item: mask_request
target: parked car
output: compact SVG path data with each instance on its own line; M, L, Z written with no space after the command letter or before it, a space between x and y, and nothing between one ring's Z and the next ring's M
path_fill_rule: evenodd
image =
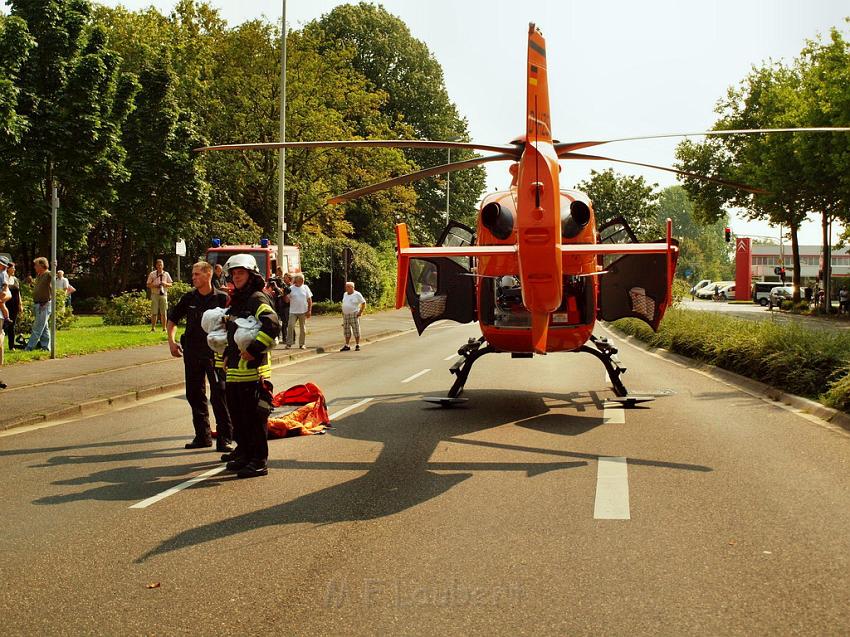
M769 302L770 293L773 288L777 286L777 282L756 281L752 286L752 292L751 297L753 302L759 304L764 307L768 306Z
M786 286L780 286L772 288L770 292L768 303L770 310L774 307L781 307L782 301L791 300L793 297L794 285L788 285ZM800 293L801 299L805 299L810 288L802 287Z
M689 294L695 295L698 291L702 289L706 286L711 283L710 279L702 279L692 287Z
M703 288L696 292L696 297L702 299L710 299L714 296L715 288L716 286L719 291L730 285L734 285L735 281L719 281L717 282L712 282L705 286Z
M722 300L735 300L736 296L735 295L736 284L732 284L721 288L719 294Z

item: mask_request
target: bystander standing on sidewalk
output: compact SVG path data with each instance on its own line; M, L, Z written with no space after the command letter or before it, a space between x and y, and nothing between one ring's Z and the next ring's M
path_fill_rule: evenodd
M216 451L229 452L233 450L229 443L233 440L232 426L225 399L225 375L223 358L212 351L207 344L207 336L200 324L205 310L226 307L228 299L227 293L212 287L212 266L206 262L197 262L192 268L192 284L194 289L184 295L168 314L167 330L169 347L173 357L183 357L187 400L191 408L195 434L193 440L184 446L188 449L212 447L212 436L205 385L208 380L210 387L210 396L217 427ZM186 329L178 344L175 340L176 326L182 319L186 319Z
M296 322L299 326L299 348L304 349L306 337L306 320L311 317L312 309L312 293L310 289L304 282L304 277L302 273L297 273L293 275L293 284L290 289L289 300L289 313L286 342L286 348L291 348L295 341L295 330Z
M164 270L164 264L162 259L157 259L155 263L155 270L149 273L147 280L147 286L150 291L151 297L151 331L155 330L158 316L160 318L163 331L166 331L167 303L167 290L173 285L173 281L169 273Z
M52 284L52 277L46 257L39 257L32 261L37 275L34 282L33 293L33 306L34 320L31 334L25 350L30 351L35 349L50 350L50 332L48 324L51 312Z
M56 290L64 290L66 295L65 302L66 306L71 306L72 299L71 295L77 291L70 283L68 279L64 275L64 271L60 270L57 270L56 275Z
M10 295L10 299L6 304L9 315L8 319L4 325L4 332L7 337L9 342L8 349L11 350L16 347L15 338L15 332L17 317L20 315L21 305L20 280L16 277L16 268L15 264L10 262L6 271L7 275L6 279Z
M360 292L355 290L355 286L353 282L345 282L345 292L342 299L342 307L345 344L340 351L350 351L349 343L353 332L355 340L355 351L360 351L360 338L361 336L359 319L366 306L366 301Z

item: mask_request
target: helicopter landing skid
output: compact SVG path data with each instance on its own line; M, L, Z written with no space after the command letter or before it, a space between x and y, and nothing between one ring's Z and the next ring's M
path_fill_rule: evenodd
M491 345L482 346L486 342L483 336L478 339L469 339L468 343L459 348L458 353L462 358L454 363L451 367L449 371L457 377L448 394L448 399L455 399L459 397L462 392L472 366L476 360L487 353L491 353L496 351Z
M605 337L599 338L591 335L590 339L596 348L595 350L583 344L577 351L589 353L596 357L602 362L605 367L613 387L614 392L617 397L623 398L628 396L628 391L620 379L620 376L628 370L618 365L619 361L615 358L618 351Z

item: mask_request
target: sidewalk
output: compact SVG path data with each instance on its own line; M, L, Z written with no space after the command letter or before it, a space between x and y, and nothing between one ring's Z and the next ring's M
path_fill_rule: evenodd
M0 430L95 412L182 388L184 384L183 360L171 357L167 344L117 350L59 359L51 359L0 367L0 376L9 388L0 391ZM340 316L320 316L308 320L307 350L286 349L280 344L272 353L273 364L338 349L344 342ZM414 329L409 309L404 308L365 315L361 320L362 343Z

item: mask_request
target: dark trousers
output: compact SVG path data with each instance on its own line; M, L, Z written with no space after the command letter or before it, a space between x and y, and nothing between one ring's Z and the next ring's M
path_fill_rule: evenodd
M226 387L227 403L232 416L235 440L237 444L236 452L239 457L249 460L257 460L265 462L268 457L268 443L267 439L268 423L268 412L259 409L259 380L249 382L227 382Z
M15 342L15 326L17 315L17 313L10 312L10 319L6 321L3 321L3 331L8 338L9 345L8 349L13 349L16 347Z
M206 380L210 383L210 397L216 421L218 442L222 444L233 439L233 429L229 412L225 397L224 384L223 380L219 380L219 375L223 378L224 374L223 370L215 370L213 358L199 357L184 353L184 361L186 388L186 397L191 407L195 437L200 440L209 440L211 436L208 405L206 393Z

